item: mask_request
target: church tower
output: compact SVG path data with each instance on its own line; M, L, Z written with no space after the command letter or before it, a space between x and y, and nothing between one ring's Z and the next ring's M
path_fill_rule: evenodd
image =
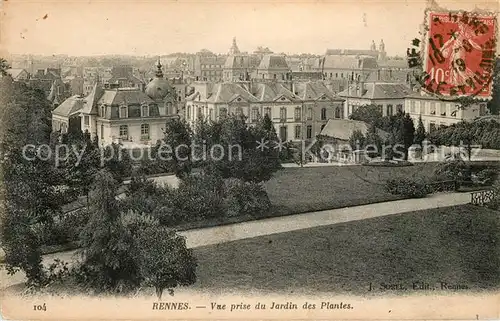
M379 49L378 60L385 60L386 58L385 45L383 40L382 38L379 45Z
M240 54L240 51L237 45L236 41L236 37L234 37L233 40L232 45L229 51L229 55L235 55Z

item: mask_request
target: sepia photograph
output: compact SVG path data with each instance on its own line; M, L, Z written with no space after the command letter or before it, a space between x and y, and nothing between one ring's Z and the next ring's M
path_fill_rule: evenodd
M7 320L320 320L500 320L500 48L498 41L498 0L324 0L183 1L159 0L0 0L0 318Z

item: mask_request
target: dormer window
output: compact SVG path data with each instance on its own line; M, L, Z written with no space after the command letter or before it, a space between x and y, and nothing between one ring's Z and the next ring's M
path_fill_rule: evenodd
M149 117L149 106L145 105L143 105L142 108L142 117Z
M127 106L120 106L120 112L119 117L121 118L125 118L129 117L127 115L127 108L128 110Z

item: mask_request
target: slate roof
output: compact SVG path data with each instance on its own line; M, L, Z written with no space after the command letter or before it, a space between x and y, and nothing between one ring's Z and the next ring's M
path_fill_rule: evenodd
M77 113L80 112L84 105L84 98L79 95L75 95L70 97L65 100L56 108L52 111L52 115L53 114L61 116L68 117Z
M377 57L379 52L378 51L358 49L327 49L325 55L364 55L368 56Z
M320 134L321 135L327 136L346 141L348 141L354 131L360 130L365 136L369 129L369 124L363 121L352 120L348 119L329 119L327 123L323 129ZM386 139L389 134L383 130L377 129L377 133L382 139Z
M97 103L104 91L100 84L96 83L93 87L92 91L89 94L85 99L84 102L84 106L82 110L82 112L88 114L97 113L96 106Z
M221 67L225 63L227 56L200 56L199 58L200 64L208 64L221 65Z
M15 79L24 71L28 72L24 69L20 68L12 68L10 69L6 69L7 73L11 75L13 79Z
M208 95L207 102L218 103L227 103L232 101L238 97L240 97L245 100L251 102L258 102L258 99L243 87L235 83L229 82L222 83L216 83L211 91L211 95Z
M131 75L130 75L126 77L113 77L109 78L106 82L111 83L118 83L120 79L121 80L126 80L133 83L135 85L144 83L142 80L135 76Z
M154 101L142 91L138 89L132 89L118 88L120 89L109 90L105 90L102 96L98 99L98 104L115 105L127 104L132 104L153 103Z
M332 91L330 91L322 81L308 81L306 82L299 82L295 83L295 92L298 97L303 100L316 100L324 96L328 97L332 100L341 101L345 101L340 97L336 96Z
M328 55L324 57L324 69L374 69L378 68L377 59L373 57L369 56L344 55L343 55Z
M264 55L258 67L259 70L266 70L270 69L274 70L278 69L285 70L289 70L289 67L284 56L276 55Z
M359 84L351 84L348 89L346 89L338 94L339 96L344 97L348 97L370 99L403 99L411 93L411 89L404 84L396 83L368 82L370 83L364 83L364 88L363 92L358 93L357 86L358 88ZM350 93L348 92L350 87Z
M280 97L284 97L291 101L300 101L300 98L293 93L281 84L277 83L259 83L254 86L252 94L260 101L265 102L270 102L280 98Z
M388 60L380 61L378 63L379 67L386 68L406 69L409 69L408 62L407 60L403 59L386 59Z
M256 68L259 64L261 59L257 56L239 55L230 55L232 56L228 56L226 60L224 65L224 69L252 69Z

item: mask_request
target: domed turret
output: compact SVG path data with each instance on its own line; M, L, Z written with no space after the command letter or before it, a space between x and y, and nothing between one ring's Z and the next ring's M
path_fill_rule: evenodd
M169 92L173 91L173 90L168 80L163 78L162 65L158 59L157 70L154 79L150 81L146 87L145 92L149 97L156 101L163 100L167 96Z

